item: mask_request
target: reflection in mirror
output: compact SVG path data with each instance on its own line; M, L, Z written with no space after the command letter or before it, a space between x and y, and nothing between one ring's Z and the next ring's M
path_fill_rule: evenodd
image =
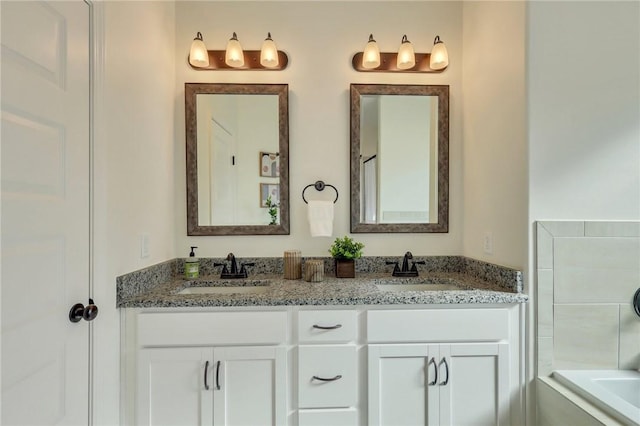
M448 232L448 86L368 85L351 84L351 231L355 233L380 232Z
M187 221L188 235L224 235L289 234L288 171L288 85L255 85L186 83L185 88L187 148Z

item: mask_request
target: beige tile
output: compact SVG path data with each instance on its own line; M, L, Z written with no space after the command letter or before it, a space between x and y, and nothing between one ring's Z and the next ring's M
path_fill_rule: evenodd
M618 363L619 306L615 304L563 305L555 304L554 309L553 364L553 369L617 369Z
M595 406L590 402L550 378L536 379L537 409L537 426L601 426L605 425L612 426L622 426L620 422Z
M544 221L538 222L554 237L580 237L584 236L584 222L580 221Z
M601 238L585 237L583 238L555 238L553 251L554 289L554 297L555 303L626 303L637 288L640 281L640 238Z
M635 313L630 303L620 306L620 340L619 363L619 369L640 369L640 318Z
M585 222L585 236L602 237L640 237L640 222Z
M553 236L543 227L541 223L538 223L536 229L537 236L536 253L536 267L539 269L551 269L553 266Z
M537 376L548 376L552 374L553 368L553 337L539 337L537 340Z
M553 337L553 270L549 269L538 269L537 274L537 337Z

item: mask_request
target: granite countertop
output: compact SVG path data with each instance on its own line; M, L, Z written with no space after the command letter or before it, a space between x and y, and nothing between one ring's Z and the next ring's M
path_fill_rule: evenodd
M529 297L516 289L511 290L492 282L476 277L472 274L459 272L431 272L422 274L418 277L408 278L392 277L390 273L357 273L355 279L336 278L325 275L324 281L315 283L298 280L285 280L281 274L257 274L245 279L224 280L215 275L206 275L194 280L190 280L180 277L175 277L142 290L131 292L118 292L118 307L129 308L182 307L231 307L254 306L319 305L381 305L412 304L482 304L525 303ZM188 287L206 287L209 286L222 287L226 286L265 287L256 293L204 294L176 294ZM400 284L428 284L434 286L434 290L401 291L386 291L378 289L377 284L395 285Z

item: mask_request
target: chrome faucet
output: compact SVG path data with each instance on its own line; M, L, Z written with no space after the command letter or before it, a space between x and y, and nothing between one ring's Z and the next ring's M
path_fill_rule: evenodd
M231 262L230 269L228 269L226 263L214 263L214 267L217 266L223 266L220 278L223 279L227 279L248 278L248 272L245 266L254 266L254 263L242 263L239 271L236 259L233 253L229 253L226 258L226 260Z
M411 268L409 268L409 261L413 259L413 255L409 250L404 255L401 268L399 267L398 262L388 261L387 260L386 264L391 264L395 265L391 276L404 277L417 277L418 275L417 264L425 264L425 261L416 261L412 262Z

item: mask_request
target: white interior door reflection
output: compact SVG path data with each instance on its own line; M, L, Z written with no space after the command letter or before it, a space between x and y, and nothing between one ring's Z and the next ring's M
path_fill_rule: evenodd
M211 196L209 206L210 224L217 224L221 225L234 224L237 213L236 199L235 194L237 191L237 170L234 166L235 160L235 138L233 134L222 126L215 119L211 119L211 133L209 139L211 147L210 170L210 180Z
M269 164L268 173L263 171L264 153L269 153L277 159L279 148L278 95L208 94L197 94L196 99L197 105L198 225L203 226L238 225L265 225L269 223L270 216L262 204L260 189L262 184L278 185L279 181L278 163Z

